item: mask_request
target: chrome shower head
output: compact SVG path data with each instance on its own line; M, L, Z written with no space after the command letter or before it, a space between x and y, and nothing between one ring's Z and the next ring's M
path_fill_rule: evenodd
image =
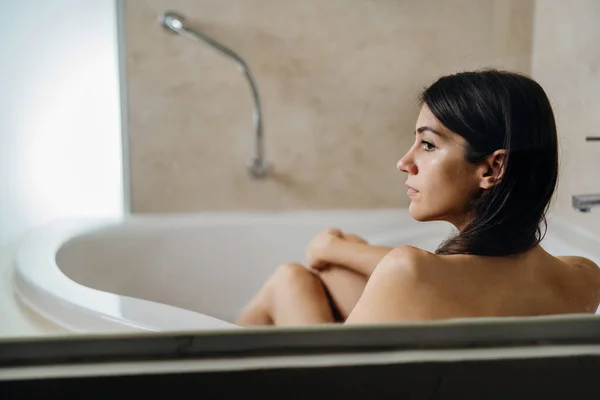
M184 17L174 12L168 12L159 18L160 24L167 30L173 33L181 33L181 31L184 27L185 19Z

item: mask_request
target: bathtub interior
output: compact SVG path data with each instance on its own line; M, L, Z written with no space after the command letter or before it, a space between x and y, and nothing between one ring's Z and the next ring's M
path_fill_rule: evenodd
M176 218L156 219L132 219L121 224L109 226L74 237L62 245L56 255L56 264L65 275L79 284L106 292L165 304L197 312L232 323L241 309L260 288L277 266L285 262L305 263L305 246L315 234L330 225L361 235L372 243L391 246L407 244L433 250L450 231L447 225L435 223L424 225L408 220L402 213L379 219L335 215L247 218L240 216L205 218L200 220ZM126 315L128 310L120 310Z
M305 246L314 235L326 227L333 226L361 235L372 243L390 246L411 245L432 251L453 231L446 223L419 223L409 218L405 212L361 215L324 214L257 216L233 215L196 218L136 218L79 235L64 243L56 254L57 265L66 276L78 283L102 291L164 304L199 313L232 323L241 309L254 295L277 266L285 262L305 262ZM552 226L542 244L553 255L579 255L588 257L600 264L600 259L595 252L587 252L560 237L556 227ZM121 302L121 312L126 315L128 302Z

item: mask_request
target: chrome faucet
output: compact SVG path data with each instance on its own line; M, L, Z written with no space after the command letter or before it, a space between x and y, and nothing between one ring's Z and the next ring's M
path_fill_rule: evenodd
M600 207L600 193L594 194L576 195L572 196L572 204L573 208L581 212L590 212L592 208ZM590 136L586 137L586 141L600 141L600 137Z
M600 207L600 194L587 194L585 195L578 195L572 196L572 202L573 208L581 212L587 212L591 211L591 208Z
M203 33L190 27L183 16L173 12L167 12L161 17L159 22L167 31L191 38L206 43L234 61L238 68L244 75L247 80L251 90L254 103L254 110L253 115L255 131L255 151L254 155L249 161L247 167L250 174L255 178L263 178L267 176L269 172L269 166L265 158L263 126L261 101L256 81L248 65L237 53Z

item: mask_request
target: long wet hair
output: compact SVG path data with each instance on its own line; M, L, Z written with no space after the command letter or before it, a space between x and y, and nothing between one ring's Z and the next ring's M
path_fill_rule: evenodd
M546 93L539 84L525 75L497 70L485 70L473 72L464 72L442 77L424 91L420 99L443 125L465 139L468 144L465 153L466 162L477 164L497 150L505 149L507 153L503 163L504 175L491 189L485 190L471 202L469 223L461 231L445 240L436 250L436 254L469 254L485 256L504 256L522 253L537 246L544 237L546 229L546 215L558 180L558 144L554 113Z

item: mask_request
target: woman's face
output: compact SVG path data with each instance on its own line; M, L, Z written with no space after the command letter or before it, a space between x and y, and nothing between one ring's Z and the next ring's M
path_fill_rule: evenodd
M480 191L477 166L466 161L465 154L467 143L463 137L449 130L437 120L425 104L421 110L416 124L415 137L415 142L409 150L397 163L398 170L408 174L406 184L411 201L409 211L412 217L419 221L431 221L438 220L447 221L459 228L468 217L469 203Z

